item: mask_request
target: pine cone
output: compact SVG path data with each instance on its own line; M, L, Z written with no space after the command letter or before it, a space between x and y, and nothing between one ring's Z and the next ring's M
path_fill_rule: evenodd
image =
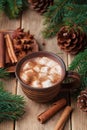
M21 38L25 35L24 30L25 29L21 29L20 27L18 28L13 32L12 37L13 39L20 38Z
M87 89L83 91L82 90L79 96L78 97L77 103L81 110L85 112L87 112Z
M79 28L75 28L75 27L70 28L69 26L65 26L63 27L59 30L57 37L58 43L58 44L61 50L65 50L64 51L73 55L74 55L83 50L84 50L84 49L87 45L87 37L85 33Z
M36 40L33 35L32 36L28 30L28 32L24 32L24 30L19 28L18 29L14 31L12 36L13 36L12 40L13 38L13 45L15 53L18 59L19 60L24 57L24 56L33 52L39 51L38 50L38 44Z
M41 14L43 14L45 11L46 13L46 11L48 7L48 6L53 5L53 0L29 0L30 4L31 2L31 7L35 10Z

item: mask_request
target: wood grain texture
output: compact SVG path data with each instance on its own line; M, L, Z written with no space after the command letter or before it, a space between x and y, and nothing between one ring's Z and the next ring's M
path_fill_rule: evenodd
M44 111L49 108L52 104L53 103L40 104L42 103L37 103L33 101L26 97L22 91L20 83L18 81L18 89L17 94L20 94L25 97L26 103L26 109L25 107L26 112L24 116L22 117L23 118L17 121L15 126L15 130L53 130L64 109L64 108L58 112L49 120L44 124L42 124L37 120L37 116ZM70 130L70 122L68 119L68 122L67 122L65 127L64 130ZM68 96L67 94L66 97Z
M66 64L67 66L67 55L60 50L57 44L57 37L47 39L43 38L41 31L42 31L44 27L43 24L43 16L42 16L36 12L31 9L27 11L23 14L22 21L22 28L26 29L25 30L25 31L30 30L30 33L34 35L34 36L38 42L40 50L46 51L50 51L53 52L61 57L62 57ZM45 43L45 46L42 44Z
M1 14L0 15L0 30L13 30L19 27L20 27L20 19L15 20L17 19L10 19L3 13Z
M87 130L87 114L81 111L77 106L77 105L76 101L72 101L72 98L71 101L71 105L74 109L74 110L71 117L72 126L72 130ZM68 55L68 64L70 64L74 58L74 56L72 56Z
M68 56L68 66L69 66L74 58L73 54L72 56L70 55L68 55Z
M1 14L0 15L0 30L11 30L15 29L20 26L20 21L18 20L11 20L3 13ZM8 77L8 80L4 80L4 84L6 85L4 85L6 90L8 90L8 91L13 93L14 95L16 92L16 80L12 75L9 79ZM1 123L0 126L0 130L14 130L14 122L12 121L5 121Z
M59 112L48 121L44 124L40 124L40 122L38 122L37 117L38 115L51 106L51 103L42 104L34 102L35 101L32 101L25 96L21 89L19 82L18 83L17 94L19 94L24 95L26 102L26 112L23 118L20 120L16 122L15 130L21 130L19 129L24 130L53 130L63 110L62 110ZM23 14L22 21L22 27L23 29L24 27L25 31L30 30L30 33L34 35L34 36L38 42L41 51L50 51L56 54L61 57L64 61L67 67L67 55L62 52L59 48L57 44L57 40L55 36L55 38L48 39L44 39L41 33L41 31L43 28L43 17L31 9L32 10L29 10ZM70 121L69 119L65 126L64 130L70 130ZM60 96L66 95L68 98L68 94L66 93L64 94L60 94ZM45 43L45 46L43 46L43 43ZM57 99L59 96L58 94L58 96Z
M71 120L72 118L72 130L87 130L87 113L81 111L77 106L76 102L72 102L72 107L74 108L74 112L73 112L72 116Z
M11 76L10 79L6 80L6 81L4 80L5 85L5 89L15 94L17 89L17 94L20 95L24 96L26 103L25 109L26 111L22 118L14 123L13 121L5 121L0 124L0 130L53 130L59 118L63 111L63 109L60 111L44 124L39 124L41 123L37 120L37 116L45 110L49 108L51 106L52 102L44 104L38 103L35 102L27 98L23 92L22 93L21 87L19 82L16 82L16 81L15 77ZM49 51L53 52L59 56L63 59L66 65L66 67L69 65L74 57L70 57L72 56L66 54L60 50L57 44L57 40L56 37L48 39L44 39L41 33L41 31L43 28L43 17L31 9L30 9L24 13L22 17L22 21L19 20L21 19L15 20L9 20L9 19L4 13L1 15L0 16L0 30L4 30L6 29L11 30L15 29L20 26L26 30L24 31L30 30L30 33L34 35L34 36L38 42L40 49L41 50L45 51ZM71 105L74 109L73 113L71 114L71 118L67 121L65 125L64 130L87 130L87 118L86 114L80 111L79 108L77 108L76 102L71 101L70 96L68 92L61 92L55 99L55 100L59 99L57 98L66 97L68 101L68 104L72 104ZM45 46L42 44L45 43Z

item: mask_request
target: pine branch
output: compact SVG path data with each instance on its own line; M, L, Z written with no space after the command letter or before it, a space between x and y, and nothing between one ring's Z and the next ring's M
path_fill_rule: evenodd
M28 0L22 0L22 10L27 10L25 9L29 7L29 3Z
M6 78L10 75L9 74L6 70L7 69L0 68L0 78Z
M82 28L86 33L87 31L87 1L81 0L80 1L76 0L54 0L54 5L49 7L47 11L44 15L44 24L45 28L42 32L44 37L47 38L55 36L61 27L65 25L74 26L75 23L78 26L82 27Z
M28 8L29 5L28 0L1 0L0 3L0 10L5 12L10 19L14 18L18 18L24 10Z
M74 97L76 95L77 97L80 92L81 91L86 88L87 88L87 49L86 49L82 52L81 52L75 56L74 60L72 62L69 67L69 70L71 70L75 71L79 73L81 77L81 86L77 93L75 93Z
M4 8L4 7L6 0L0 0L0 10L3 10Z
M9 92L5 91L3 88L3 82L0 81L0 122L2 122L4 120L16 120L20 118L24 113L24 103L25 105L24 98L23 97L18 95L14 95ZM5 69L0 68L0 78L7 78L9 74Z
M54 24L54 23L47 26L49 27L44 27L44 31L43 29L42 33L44 37L45 38L49 38L55 36L63 24L62 22L59 24ZM55 29L55 27L56 27L56 28Z
M83 5L73 4L69 4L71 3L67 4L67 6L65 8L65 12L64 16L63 21L65 24L66 25L70 26L77 25L75 26L80 26L84 31L85 32L87 33L87 5L81 4Z
M50 36L55 36L55 35L58 31L60 28L60 27L63 23L62 18L63 20L64 12L64 8L65 4L69 1L67 0L54 0L54 5L49 7L47 11L44 15L44 25L46 26L44 30L42 32L44 37L47 38L52 37Z
M0 83L0 122L2 122L4 120L16 120L20 118L24 113L24 104L25 104L24 100L22 96L14 95L12 95L12 94L8 92L3 89L3 85L1 81Z

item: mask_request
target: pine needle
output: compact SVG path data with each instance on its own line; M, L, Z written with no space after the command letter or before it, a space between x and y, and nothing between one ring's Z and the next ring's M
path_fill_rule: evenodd
M49 7L47 11L44 15L43 18L44 16L44 28L42 32L42 33L45 38L47 38L55 36L61 27L66 25L71 26L77 25L78 26L82 27L82 28L87 34L87 1L82 0L78 1L79 0L54 0L54 5Z
M9 92L5 91L3 88L3 84L4 83L0 82L0 122L2 122L4 120L16 120L20 118L24 113L24 103L25 105L24 98L23 97L18 95L14 95Z
M85 32L87 33L87 5L85 4L80 5L76 4L71 4L69 2L65 8L65 12L64 16L63 21L65 24L66 25L70 26L77 25L75 26L80 26L84 31Z
M0 81L0 122L2 122L4 120L16 120L20 118L24 113L24 108L25 102L23 97L19 95L14 95L9 92L8 92L3 89L3 85L4 86L2 81ZM9 74L6 70L7 69L0 68L0 78L8 78Z
M4 11L6 14L10 19L14 18L18 18L24 10L28 8L29 6L28 0L0 0L0 11Z
M10 75L9 74L6 70L7 69L1 68L0 69L0 78L6 78Z
M45 38L49 38L50 37L55 36L58 31L63 23L62 19L64 15L64 8L65 4L69 1L67 0L54 0L54 5L49 7L47 11L44 15L44 23L43 23L45 26L45 28L42 32L42 33Z
M74 60L73 60L68 69L74 71L76 71L81 77L81 84L80 89L75 93L76 97L79 93L80 94L79 92L86 88L87 88L87 49L86 49L82 52L81 52L75 56Z

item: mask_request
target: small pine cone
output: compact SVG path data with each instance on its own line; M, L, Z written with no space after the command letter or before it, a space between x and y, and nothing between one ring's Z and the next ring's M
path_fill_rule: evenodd
M53 1L55 0L29 0L30 4L31 2L31 7L35 10L41 14L42 14L47 11L47 8L51 5L53 5Z
M81 91L80 95L79 95L77 100L77 104L80 108L82 111L87 112L87 89L83 91Z
M19 60L28 54L35 52L37 52L39 50L37 41L36 40L33 35L32 36L28 30L28 32L24 32L24 30L19 28L13 32L13 40L12 38L13 42L13 45L15 53L18 59Z
M85 33L79 28L74 27L70 28L69 26L65 26L61 28L58 33L57 38L58 44L61 50L62 50L70 54L74 55L78 53L83 50L84 50L84 49L87 45L87 41L86 43L87 39L87 37Z
M12 35L12 38L14 39L18 38L16 39L20 38L19 39L23 37L25 35L24 30L25 29L21 29L20 27L15 30L14 31Z

